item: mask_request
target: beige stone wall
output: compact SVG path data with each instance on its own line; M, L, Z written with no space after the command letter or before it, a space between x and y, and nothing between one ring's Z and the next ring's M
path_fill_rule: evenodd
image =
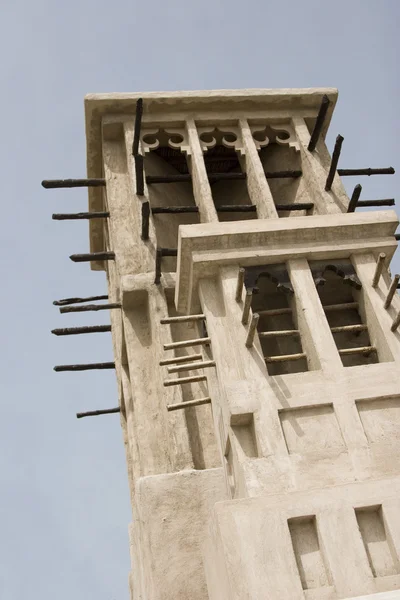
M106 263L110 299L122 303L122 310L112 312L112 331L133 512L130 531L132 568L129 580L132 600L189 599L208 600L334 600L356 598L397 599L400 586L400 540L398 506L400 431L400 333L391 326L400 309L400 299L396 293L387 309L384 305L391 283L388 267L397 245L394 236L398 221L394 211L346 213L349 200L337 174L330 192L324 190L330 159L322 136L314 153L307 148L323 93L331 99L329 118L336 98L335 90L249 90L240 92L145 94L140 147L147 175L190 174L192 181L145 185L145 196L136 196L135 169L131 153L136 95L89 96L87 102L88 176L106 179L106 191L90 191L90 209L110 211L107 222L91 222L91 249L115 251L115 261ZM197 213L151 215L148 241L141 240L141 207L147 200L151 207L197 207ZM162 257L160 284L154 284L157 248L176 249L177 257ZM214 181L211 174L219 171L245 174L245 179ZM251 212L221 212L221 205L255 205ZM185 360L206 362L208 368L184 370ZM302 176L273 178L275 171L300 170ZM385 254L382 275L373 283L380 252ZM196 321L173 321L178 315L204 314ZM254 337L249 336L255 314L260 315ZM171 379L193 377L192 381L170 385ZM245 269L245 284L238 287L239 269ZM308 203L308 209L287 210L297 203ZM201 399L200 405L183 406Z

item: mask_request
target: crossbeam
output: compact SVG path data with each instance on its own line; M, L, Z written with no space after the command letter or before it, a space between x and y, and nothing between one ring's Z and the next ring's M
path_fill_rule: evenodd
M209 397L204 397L206 398L202 398L189 401L181 403L171 404L167 405L167 410L170 411L178 410L193 407L211 403L211 398Z
M102 212L91 212L71 213L53 214L52 217L53 220L88 220L95 219L108 218L111 214L107 211Z
M94 370L115 369L115 362L105 362L103 363L77 364L73 365L57 365L52 369L57 372L68 371L79 371Z
M93 304L82 306L64 306L59 309L61 314L77 312L88 312L106 310L119 309L123 306L119 303L109 303L105 304Z
M98 295L100 296L82 297L76 297L66 298L54 301L53 300L53 305L58 306L63 306L72 304L83 303L93 301L102 300L106 300L108 299L108 295Z
M115 407L117 408L106 409L77 413L76 416L78 418L82 418L92 416L96 416L108 414L120 413L121 411L120 407Z
M106 182L104 178L93 178L89 179L69 179L43 180L40 184L46 189L65 188L86 187L101 187L106 185Z
M115 253L110 251L103 252L97 252L81 254L74 254L69 257L73 262L89 262L95 260L104 260L106 261L111 260L115 260Z
M98 325L96 326L89 326L66 328L60 328L51 330L51 333L58 336L83 334L105 332L111 332L111 325Z

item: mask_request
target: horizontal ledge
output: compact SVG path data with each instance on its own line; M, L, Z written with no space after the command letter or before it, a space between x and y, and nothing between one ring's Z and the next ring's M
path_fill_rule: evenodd
M185 182L190 182L192 178L191 174L178 174L169 176L159 175L150 175L146 176L146 183L149 184L174 183ZM246 173L238 172L240 173L208 173L208 181L213 182L223 180L243 180L247 177ZM265 172L266 178L296 178L302 176L302 171L298 170L285 170L287 171Z
M282 330L272 331L258 332L258 336L261 338L278 337L297 335L299 335L299 330L293 329L295 330Z
M69 257L73 262L89 262L95 260L115 260L115 253L110 251L106 252L97 252L81 254L74 254Z
M174 373L193 370L215 367L216 365L215 361L205 361L201 362L193 363L179 365L168 367L168 373Z
M120 413L121 411L120 407L116 407L116 408L107 409L91 411L78 413L76 415L77 418L80 418L92 416L97 416L101 415L108 414Z
M195 360L199 360L203 359L203 358L202 354L191 354L193 355L188 355L179 357L175 357L167 359L161 360L159 363L160 366L164 366L172 364L178 364L188 362Z
M204 314L198 314L194 315L187 315L171 317L164 318L160 320L161 325L162 324L166 324L177 323L188 322L204 320L206 318Z
M339 354L342 355L365 354L368 355L373 352L376 352L376 347L372 346L364 346L366 347L351 348L343 349L339 349Z
M200 398L202 399L193 400L181 403L167 405L167 411L171 411L188 408L192 407L211 403L211 399L210 397Z
M393 198L391 199L386 199L368 200L358 201L356 205L356 208L361 207L365 207L386 206L394 206L395 204L395 199Z
M83 212L79 213L75 213L55 214L51 215L53 220L72 220L91 219L108 218L111 214L108 212Z
M209 337L205 337L203 338L199 338L195 339L187 340L165 344L163 346L164 350L169 350L178 348L182 348L194 346L199 345L206 345L211 343L211 338Z
M206 375L195 375L197 376L184 377L175 379L165 380L163 384L166 387L177 385L181 385L189 383L204 381L207 379Z
M363 324L355 324L353 325L347 325L343 326L331 327L331 332L334 333L357 331L365 331L368 329L367 325Z
M74 297L66 298L54 301L53 300L53 305L58 306L63 306L71 304L83 303L92 301L101 300L106 300L108 299L108 295L98 295L100 296L82 297L84 298L78 297Z
M106 362L104 363L92 363L88 364L66 365L60 365L53 367L54 371L58 372L67 371L79 371L94 370L115 369L115 362Z
M87 326L67 328L52 329L51 333L58 336L71 335L85 334L103 332L111 332L111 325L99 325L95 326Z
M373 168L351 169L337 169L339 176L356 176L367 175L365 176L377 175L394 174L396 170L392 167L387 168Z
M267 363L285 362L286 361L299 360L307 357L305 353L297 353L295 354L286 355L270 356L265 356L264 358Z
M120 303L108 303L106 304L92 304L84 306L64 306L59 309L61 314L77 312L88 312L105 310L118 309L122 308Z
M42 187L48 189L63 188L86 187L98 187L106 185L104 178L93 178L89 179L69 179L43 180L41 183Z

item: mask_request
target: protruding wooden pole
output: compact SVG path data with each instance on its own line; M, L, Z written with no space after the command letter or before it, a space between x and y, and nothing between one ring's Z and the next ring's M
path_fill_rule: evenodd
M294 336L298 336L300 332L299 331L299 330L294 329L292 330L274 330L270 331L258 332L258 336L261 338L285 337Z
M138 154L134 156L135 167L136 183L136 193L139 197L144 195L144 159L142 155Z
M274 363L290 361L299 360L307 357L305 353L297 353L295 354L286 355L268 356L264 357L265 361L268 363Z
M68 371L79 371L94 370L115 369L115 362L106 362L104 363L92 363L88 364L66 365L59 365L54 367L53 370L57 372Z
M143 99L139 98L136 103L136 111L135 116L134 133L132 151L133 156L138 155L139 151L139 146L141 130L142 117L143 113Z
M235 298L236 302L240 302L241 301L244 282L245 273L245 269L243 268L239 268L237 282L236 293Z
M87 326L79 327L65 328L55 329L51 331L51 333L58 336L71 335L83 334L103 332L111 332L111 325L99 325L97 326Z
M249 329L247 337L245 344L247 348L251 348L253 346L255 334L256 332L259 319L259 314L255 313L252 316L252 318Z
M99 187L107 185L104 178L90 179L74 179L52 180L42 180L42 186L46 189L64 188L87 187Z
M211 338L209 337L203 337L205 338L200 338L175 342L170 343L166 344L163 345L164 350L169 350L178 348L182 348L194 346L199 345L207 345L211 343Z
M88 312L106 310L116 309L120 309L122 305L119 303L109 303L105 304L80 306L64 306L59 309L61 314L77 312Z
M193 400L181 403L167 405L167 410L170 411L178 410L206 404L210 404L211 403L211 399L210 397L200 398L202 399Z
M58 306L63 306L72 304L83 303L93 301L102 300L106 300L108 299L108 295L101 295L97 296L87 297L82 298L80 297L76 297L66 298L54 301L53 300L53 305Z
M347 325L343 326L331 327L331 331L332 333L353 332L357 332L366 331L368 328L366 324L354 324L352 325Z
M160 321L161 324L171 324L176 323L191 322L205 320L205 317L206 318L204 314L198 314L196 315L187 315L171 317L163 318Z
M388 294L384 303L384 309L388 309L391 304L393 298L398 286L400 278L400 274L395 274L389 289Z
M161 360L159 363L160 366L164 366L172 364L179 364L196 360L200 360L204 358L203 357L202 354L191 354L193 355L188 355Z
M330 103L329 99L328 99L327 95L323 95L319 111L310 140L308 146L308 150L312 153L315 149L322 131L325 120Z
M200 362L179 365L168 367L168 373L176 373L186 371L196 370L201 369L215 367L215 361L204 361L199 363Z
M396 331L400 324L400 311L399 311L393 322L391 326L391 330L392 332Z
M358 201L357 206L358 207L367 207L388 206L394 206L395 204L395 199L393 198L391 199L384 199L368 200Z
M386 253L380 253L378 258L374 275L372 283L372 287L375 288L377 287L383 270L386 257Z
M98 410L85 412L77 413L75 417L80 418L92 416L97 416L101 415L108 414L120 413L121 411L120 407L115 407L117 408Z
M330 168L326 182L325 191L330 191L331 189L335 174L336 174L337 167L341 151L341 149L344 138L339 134L336 139L334 150L332 156Z
M395 170L392 166L388 168L374 168L352 169L339 169L337 173L341 176L359 176L384 175L389 174L387 175L395 174Z
M376 348L373 346L366 346L364 347L340 349L339 350L339 354L342 355L350 355L363 354L367 356L373 352L376 352Z
M89 212L75 213L55 214L51 215L53 220L81 220L86 219L86 220L106 218L110 216L109 212L103 211L105 212Z
M70 256L70 259L74 262L88 262L96 260L104 261L102 260L115 260L115 253L110 251L105 252L97 252L82 254L75 254Z
M355 211L357 205L361 194L362 188L361 184L357 184L354 189L348 207L347 213L351 213Z
M243 309L242 318L242 324L245 325L248 323L249 316L252 300L252 296L253 292L250 288L250 290L246 290L246 295Z
M168 207L155 207L150 210L153 215L158 214L171 214L194 213L198 213L200 209L196 206L172 206Z
M166 387L177 385L181 385L191 383L197 382L204 381L207 379L206 375L198 375L196 376L184 377L175 379L165 380L163 384Z

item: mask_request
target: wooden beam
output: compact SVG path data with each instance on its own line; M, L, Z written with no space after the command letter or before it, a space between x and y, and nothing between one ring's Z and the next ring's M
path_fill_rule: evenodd
M312 153L315 149L319 140L326 117L330 102L327 95L323 95L320 107L314 127L308 146L308 150Z
M48 189L63 188L88 187L99 187L107 185L104 178L93 178L91 179L72 179L50 180L43 180L41 184L44 188Z
M164 344L163 347L165 351L179 348L183 348L190 347L198 345L207 345L211 343L211 337L203 337L205 338L200 338L175 342Z
M206 375L195 375L197 376L184 377L175 379L165 380L163 384L166 387L177 385L181 385L191 383L197 382L204 381L207 379Z
M211 399L210 397L206 397L204 398L198 399L185 402L181 403L171 404L167 405L167 410L170 411L178 410L193 407L211 403Z
M354 212L358 204L362 189L362 186L359 184L357 184L354 189L348 206L347 213L351 213Z
M67 371L79 371L94 370L115 369L115 362L105 362L103 363L77 364L73 365L60 365L53 367L54 371L58 372Z
M352 169L339 169L337 173L341 176L360 176L383 175L387 175L385 174L391 175L395 173L395 169L392 167L387 168L374 168Z
M194 315L187 315L171 317L162 318L160 321L161 324L171 324L175 323L192 322L204 320L206 318L204 314L198 314Z
M399 284L400 276L399 274L396 274L393 279L391 284L386 298L384 304L384 309L388 309L391 304L393 298L397 288Z
M382 253L379 254L372 283L372 287L375 288L378 286L379 281L382 274L383 270L385 264L386 254L382 252Z
M331 189L335 174L336 174L337 167L341 151L341 149L344 138L339 134L336 139L334 150L332 156L330 168L326 182L325 187L325 191L330 191Z
M83 303L93 301L102 300L106 300L108 299L108 295L98 295L100 296L82 297L84 298L78 297L74 297L61 299L59 300L53 301L53 305L58 306L63 306L72 304Z
M73 213L53 214L52 217L53 220L82 220L86 219L86 220L106 218L110 216L109 212L103 211L105 212L91 212Z
M75 254L68 257L74 262L89 262L95 260L105 261L110 260L115 260L115 253L110 251L109 252L97 252L81 254Z
M116 309L119 309L123 306L119 303L108 303L106 304L100 304L98 305L94 304L83 306L64 306L59 309L61 314L77 312L87 312Z
M101 415L108 414L120 413L121 411L120 407L116 407L116 408L107 409L91 411L78 413L76 415L77 418L82 418L92 416L97 416Z
M164 366L172 364L179 364L192 361L195 360L199 360L203 359L203 358L202 354L190 354L192 355L188 355L161 360L159 363L160 366Z
M95 326L86 326L80 327L66 328L52 329L51 333L58 336L71 335L83 334L103 332L111 332L111 325L99 325Z
M252 316L252 317L248 332L245 344L247 348L251 348L253 346L255 334L257 330L257 327L259 319L259 314L255 313Z

